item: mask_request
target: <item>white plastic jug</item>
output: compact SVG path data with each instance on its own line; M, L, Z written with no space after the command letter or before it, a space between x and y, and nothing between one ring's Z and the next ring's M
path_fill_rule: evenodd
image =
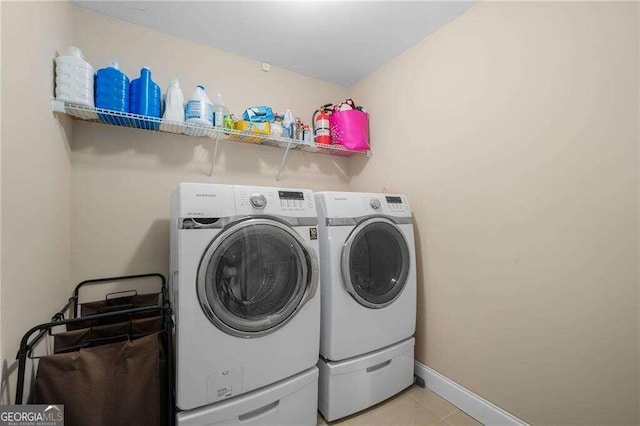
M160 130L174 133L181 133L183 126L178 123L183 123L185 120L184 97L183 93L179 85L179 81L177 80L172 80L167 90L165 101L165 110L160 127Z
M205 92L204 86L198 85L195 92L188 101L185 108L185 122L188 124L195 124L209 128L213 126L213 111L211 102ZM202 136L206 135L206 129L190 128L185 128L184 133L193 136Z
M77 47L70 46L67 50L64 55L60 55L55 58L56 66L56 87L55 91L57 99L70 103L92 107L94 107L94 70L92 66L84 60L82 53Z
M217 127L223 127L223 120L224 116L229 114L229 110L224 104L222 98L222 94L218 93L215 98L213 104L213 108L214 120L213 124Z

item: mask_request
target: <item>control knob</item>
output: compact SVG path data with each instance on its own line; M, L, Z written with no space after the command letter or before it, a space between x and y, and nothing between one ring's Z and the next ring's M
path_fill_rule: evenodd
M266 206L267 202L266 197L262 194L252 194L250 198L250 202L253 207L257 209L264 209Z
M377 199L371 199L370 201L370 205L372 208L377 210L378 209L381 207L381 204L379 200Z

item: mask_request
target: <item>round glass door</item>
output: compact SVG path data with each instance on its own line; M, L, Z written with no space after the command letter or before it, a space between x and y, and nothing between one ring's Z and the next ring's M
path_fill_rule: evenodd
M227 333L244 337L251 337L267 334L285 325L315 292L317 285L317 262L315 255L306 250L304 242L291 228L276 221L265 219L250 219L229 226L214 239L204 255L198 275L198 294L201 305L206 315L214 324Z
M373 218L360 223L352 232L347 239L343 249L342 258L342 273L344 282L348 292L362 305L371 308L382 308L392 303L401 293L405 286L409 270L410 259L408 246L402 234L394 223L387 219L381 218Z

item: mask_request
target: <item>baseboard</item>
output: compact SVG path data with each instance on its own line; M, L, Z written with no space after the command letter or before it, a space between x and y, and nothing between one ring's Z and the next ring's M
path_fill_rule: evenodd
M415 375L424 380L426 387L459 408L467 414L473 417L484 425L506 426L507 425L528 426L527 423L500 408L488 401L470 391L464 387L423 364L415 360Z

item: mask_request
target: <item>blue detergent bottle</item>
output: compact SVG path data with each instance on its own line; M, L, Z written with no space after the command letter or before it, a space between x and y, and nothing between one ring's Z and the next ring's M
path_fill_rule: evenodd
M162 106L162 97L160 87L151 79L151 71L147 66L141 69L140 77L131 81L130 88L129 111L131 113L160 119ZM134 125L140 128L158 130L161 121L133 120Z
M98 108L124 113L129 113L129 108L130 84L129 79L123 72L119 70L118 63L114 61L109 64L106 68L99 69L96 74L94 91L95 95L95 106ZM121 125L129 125L128 120L124 117L101 114L99 114L100 119L107 123Z

